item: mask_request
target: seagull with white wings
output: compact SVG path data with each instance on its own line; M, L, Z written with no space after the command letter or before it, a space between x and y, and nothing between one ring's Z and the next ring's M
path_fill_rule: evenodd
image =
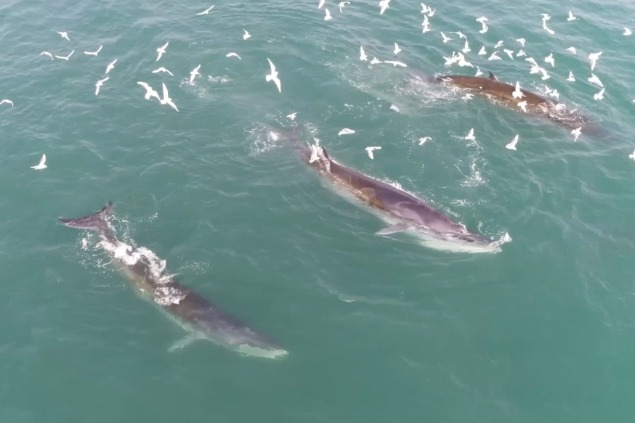
M178 108L177 107L173 101L169 96L168 91L166 86L163 82L162 84L163 94L163 98L160 99L160 104L164 105L168 105L178 112Z
M87 55L97 56L102 49L103 47L103 45L100 45L98 49L92 52L88 51L84 51L84 54Z
M266 75L265 80L268 82L273 81L277 88L280 93L281 93L281 83L275 66L272 61L268 58L267 59L270 65L270 74Z
M169 42L166 42L165 44L158 48L157 49L157 57L155 61L159 61L165 52L169 44Z
M136 82L147 90L144 96L145 99L148 100L153 97L160 101L160 98L158 92L151 87L150 86L150 85L145 82L141 81Z
M101 86L110 78L108 77L105 78L100 80L99 79L95 85L95 95L97 96L99 93Z
M31 166L32 169L37 170L42 170L46 168L47 168L46 161L46 156L47 155L43 154L38 164L34 166Z

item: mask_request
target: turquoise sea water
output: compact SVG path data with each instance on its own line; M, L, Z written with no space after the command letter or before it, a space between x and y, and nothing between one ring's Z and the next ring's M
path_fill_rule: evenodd
M621 35L625 26L634 28L635 4L625 1L595 2L435 2L429 32L422 34L419 2L392 1L384 16L375 1L352 1L340 13L335 2L325 3L334 19L325 22L316 2L217 2L209 16L195 16L212 4L158 1L50 2L9 0L0 5L0 97L13 100L14 106L0 105L2 137L0 219L3 283L0 308L0 422L490 422L631 422L635 420L635 292L632 254L635 248L633 169L635 76L631 69L635 38ZM246 357L204 341L175 352L167 350L184 332L138 296L98 249L82 249L82 239L97 240L56 223L56 218L80 216L98 210L109 200L115 201L117 234L125 241L152 249L185 284L281 343L291 353L281 361ZM498 254L463 254L424 248L406 236L374 236L384 223L326 189L285 143L267 138L268 128L289 127L293 111L309 142L315 136L337 160L424 197L445 213L494 239L508 233L512 240ZM583 134L575 144L569 130L475 99L467 101L444 87L411 85L407 72L475 74L473 68L445 67L443 58L464 47L452 31L463 31L472 51L465 58L501 79L544 94L544 83L560 92L560 100L596 118L612 135L598 140ZM160 89L164 81L180 111L145 100L138 80ZM525 51L552 75L544 82L522 58L509 59L502 48L518 50L520 36L527 40ZM603 51L594 72L606 86L604 101L594 101L587 55ZM397 57L408 69L359 61L360 44L371 58L394 61L393 42L403 48ZM277 65L283 93L265 81L269 58ZM97 97L93 86L114 58L117 62ZM490 52L503 39L499 62L477 54L482 44ZM64 56L76 49L69 61L39 57L41 50ZM553 36L542 29L541 13L550 13ZM46 153L49 167L40 172L29 169ZM189 72L200 63L202 76L188 85ZM515 152L504 147L516 133L521 137ZM165 56L156 64L156 48L169 41ZM382 145L371 162L363 148ZM489 31L481 35L479 17L488 16ZM175 75L151 73L161 64ZM343 127L355 129L355 135L336 136ZM543 61L550 52L555 56L555 68ZM97 57L82 54L103 44ZM462 139L474 127L475 143ZM444 45L439 31L455 39ZM565 20L570 8L579 20ZM565 81L570 69L578 81ZM69 42L55 31L69 31ZM224 57L233 50L242 60ZM243 41L243 28L253 36Z

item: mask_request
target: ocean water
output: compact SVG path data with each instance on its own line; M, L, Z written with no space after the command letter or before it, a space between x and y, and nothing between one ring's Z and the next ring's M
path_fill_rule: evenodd
M195 15L212 4L177 1L7 1L0 4L0 97L14 101L0 106L2 136L0 222L3 280L0 303L0 422L363 422L631 422L635 420L635 286L632 279L635 230L630 213L635 205L633 173L635 75L632 71L635 37L622 35L624 26L635 30L635 4L625 1L506 2L434 1L429 32L423 33L419 3L394 0L382 16L376 1L353 1L340 12L335 2L325 1L333 19L326 21L316 2L217 2L209 15ZM117 235L126 242L151 249L184 284L282 344L290 354L279 361L247 357L209 342L197 342L179 351L167 351L185 332L138 296L101 250L81 244L96 237L57 224L56 219L93 213L111 199L115 203ZM328 190L283 140L268 137L268 130L285 128L299 124L308 143L315 138L340 162L417 194L453 218L495 240L507 233L511 239L495 254L455 253L424 247L406 236L376 237L383 221ZM600 140L583 133L575 143L569 130L475 99L467 101L447 87L412 84L409 72L474 75L475 68L444 65L444 59L465 46L453 31L465 33L471 49L466 59L502 80L544 94L546 84L560 93L560 100L596 119L611 135ZM179 111L144 99L143 80L159 91L164 82ZM551 74L544 82L521 57L509 58L502 49L519 50L521 37L526 39L525 51ZM594 72L605 84L604 100L595 100L588 54L602 51ZM269 58L276 64L283 92L265 80ZM403 61L408 68L359 61L360 45L371 59ZM477 54L483 44L490 54L499 40L500 62ZM95 85L115 58L116 64L96 97ZM76 50L68 61L39 56L43 50L62 56ZM31 170L44 152L48 159L45 171ZM552 35L542 28L541 13L549 13ZM489 31L480 34L479 16L487 16ZM155 50L167 41L169 45L158 64ZM200 63L200 75L189 85L189 72ZM365 146L381 146L371 161ZM517 151L504 147L518 133ZM104 44L97 57L83 54ZM160 65L175 74L151 73ZM476 142L463 138L474 127ZM543 61L552 52L555 68ZM337 136L347 126L356 134ZM566 21L569 8L579 19ZM440 31L454 39L443 44ZM68 31L69 42L55 31ZM285 116L297 111L295 123ZM242 60L225 56L236 51ZM566 82L570 70L577 81ZM403 51L392 53L396 41Z

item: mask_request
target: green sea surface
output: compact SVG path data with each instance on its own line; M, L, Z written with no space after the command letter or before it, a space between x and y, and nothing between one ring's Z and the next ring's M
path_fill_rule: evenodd
M4 1L0 6L0 96L15 103L0 105L1 150L0 245L3 279L0 301L0 423L219 422L391 422L578 423L635 421L635 295L634 162L627 156L634 150L635 75L632 71L635 36L623 36L623 27L634 26L635 4L628 1L434 2L429 32L423 33L420 3L394 0L382 16L377 1L352 1L340 12L336 2L325 2L333 18L326 22L317 1L217 2L209 15L195 15L213 4L177 1ZM97 246L98 237L58 225L57 218L81 216L99 210L109 199L115 203L117 236L129 244L150 248L184 284L283 345L290 354L279 361L247 357L209 342L197 342L179 351L167 351L185 332L142 299ZM270 129L288 128L295 123L302 128L306 143L316 138L339 162L417 194L456 220L492 239L511 238L496 255L456 253L423 247L409 236L375 236L385 223L330 191L283 140L267 136ZM545 95L545 84L559 92L561 101L596 119L611 135L601 140L583 133L575 143L568 129L455 92L441 86L412 84L410 73L475 75L475 67L444 66L445 58L465 47L454 31L465 33L471 50L465 59L502 80ZM551 74L545 82L521 56L511 60L502 49L519 50L518 38L526 38L524 50ZM141 80L160 91L164 82L179 111L145 98ZM602 51L594 72L605 84L604 100L596 101L587 54ZM283 92L265 80L269 58L276 64ZM371 59L403 61L408 68L359 61L360 45ZM500 62L477 53L483 44L490 54L501 39ZM96 97L95 84L115 58L116 64ZM68 61L40 56L43 50L62 56L76 50ZM541 13L549 14L553 36L542 28ZM42 154L46 154L48 169L32 170ZM190 71L199 63L201 76L189 85ZM165 55L156 63L156 48L169 41ZM489 31L480 34L479 16L487 16ZM381 146L371 161L365 146ZM504 147L518 133L517 151ZM342 127L356 130L354 134L337 136ZM162 65L175 75L151 72ZM476 142L463 138L474 127ZM84 55L104 44L98 56ZM555 68L543 61L552 52ZM570 8L579 19L566 21ZM68 30L69 42L55 32ZM454 40L443 44L440 31ZM565 81L571 70L577 81ZM403 51L393 54L395 41Z

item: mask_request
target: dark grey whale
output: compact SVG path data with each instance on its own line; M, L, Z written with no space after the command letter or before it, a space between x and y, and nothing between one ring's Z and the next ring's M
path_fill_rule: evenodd
M517 103L526 102L526 115L547 119L570 130L581 128L581 133L596 136L606 137L608 133L589 117L583 114L579 110L569 108L563 103L555 102L540 95L524 89L519 90L523 93L523 98L514 98L512 94L515 90L515 86L498 80L491 71L488 78L460 75L444 75L433 77L428 77L417 71L410 71L413 78L427 82L442 83L460 88L479 96L486 98L492 102L520 113L524 113Z
M308 146L300 142L297 129L284 134L293 144L303 161L318 172L322 179L331 183L337 193L348 199L352 198L390 224L376 234L385 235L401 232L406 232L416 235L425 235L428 240L432 239L438 242L428 242L427 245L435 245L439 248L460 251L483 252L500 252L499 244L471 231L464 225L453 220L423 200L403 190L348 167L331 158L325 148L318 146Z
M98 212L84 217L72 219L59 219L59 221L68 227L96 231L101 237L100 246L109 253L114 262L133 283L137 290L143 297L151 300L187 331L189 335L173 347L182 347L197 339L206 339L246 355L273 358L284 356L288 352L263 335L257 332L244 323L223 311L192 290L175 281L172 275L165 274L165 261L161 260L151 251L143 247L135 248L117 239L109 221L112 211L112 202Z

